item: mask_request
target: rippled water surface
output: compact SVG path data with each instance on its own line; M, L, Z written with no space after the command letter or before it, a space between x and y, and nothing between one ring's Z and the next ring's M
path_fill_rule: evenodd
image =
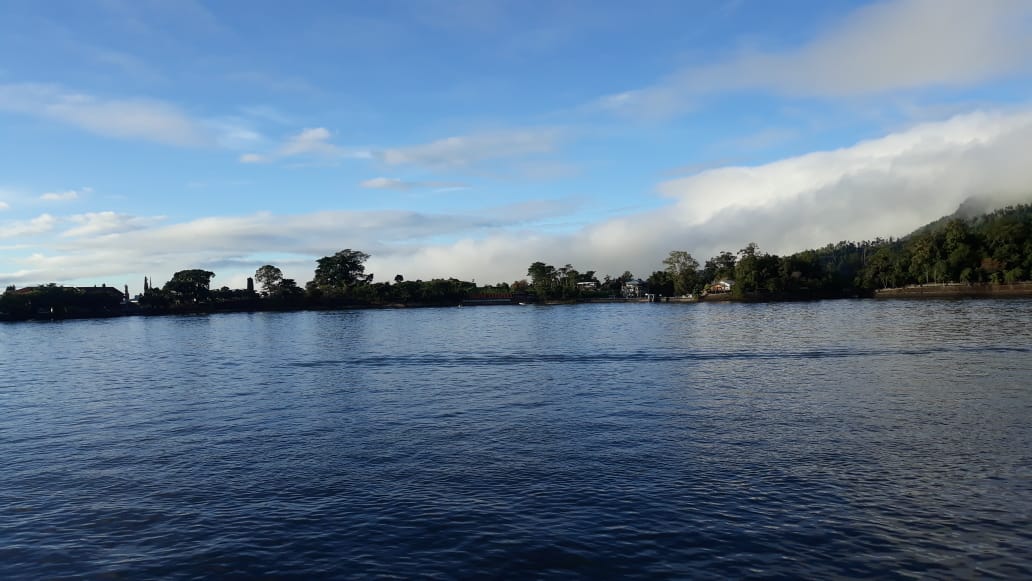
M1032 301L845 301L791 304L597 305L160 317L0 325L0 579L46 578L579 577L717 578L738 577L1032 577Z

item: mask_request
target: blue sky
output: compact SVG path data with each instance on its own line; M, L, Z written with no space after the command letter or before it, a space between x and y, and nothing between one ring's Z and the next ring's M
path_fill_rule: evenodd
M541 2L476 0L381 2L20 1L0 2L0 284L127 284L138 293L145 275L161 283L181 268L206 268L216 273L214 285L237 287L261 264L274 263L302 284L312 277L315 260L345 247L367 251L377 280L456 276L484 283L520 279L535 259L618 275L626 269L646 277L670 250L686 249L702 260L755 240L766 251L785 253L840 240L899 235L949 212L970 195L988 197L998 204L1032 200L1032 168L1026 153L1032 143L1032 4L1020 0L760 1Z

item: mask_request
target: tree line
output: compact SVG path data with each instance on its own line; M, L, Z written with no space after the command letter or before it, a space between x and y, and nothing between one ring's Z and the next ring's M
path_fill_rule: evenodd
M858 242L844 241L783 256L762 251L756 243L750 243L736 253L724 250L702 264L686 250L673 250L662 262L665 268L653 272L645 282L645 292L663 296L701 295L707 293L718 280L730 281L731 294L736 297L771 298L830 298L846 296L869 296L877 289L925 284L966 283L1002 284L1029 281L1032 277L1032 205L1022 204L971 217L953 215L933 222L902 238L879 239ZM593 271L579 272L569 264L559 268L536 261L529 268L530 285L539 296L556 299L578 298L618 293L622 285L632 278L631 273L598 281ZM578 283L592 280L598 283L597 290L584 290Z
M476 284L452 278L442 279L407 281L399 274L394 277L393 282L374 282L374 275L366 272L365 263L371 256L359 250L345 249L317 260L313 279L301 287L294 279L286 278L279 267L269 264L258 267L246 290L226 288L211 290L210 285L214 272L196 269L178 272L159 289L147 285L139 303L146 308L173 309L206 304L231 308L255 307L292 309L303 308L329 308L356 305L385 304L452 304L461 300L476 288Z
M159 287L145 277L143 291L133 303L127 304L125 293L111 287L84 288L59 286L53 283L19 290L11 285L0 297L0 318L21 319L37 316L98 316L137 311L150 313L175 312L335 308L358 305L423 304L429 305L456 304L475 292L476 284L453 278L407 281L399 273L392 282L374 282L374 274L364 271L369 255L358 250L344 249L332 255L318 259L313 279L301 288L294 279L286 278L280 268L270 264L259 267L245 289L213 288L214 272L203 269L188 269L175 272L170 279Z
M844 241L784 256L767 253L751 242L737 252L723 251L701 264L686 250L673 250L662 262L665 268L653 272L640 286L642 291L663 296L702 295L718 280L732 281L731 292L735 297L776 298L817 298L870 295L875 289L934 283L1010 283L1028 281L1032 275L1032 204L1009 207L973 217L947 216L904 237L857 242ZM330 308L353 305L456 304L470 297L510 295L532 300L572 300L621 296L629 283L639 284L630 272L599 277L594 270L579 271L570 264L557 267L538 261L529 266L526 279L486 286L454 278L408 281L399 273L391 281L377 282L364 268L369 255L358 250L346 249L317 260L313 279L302 287L293 279L285 278L281 269L269 263L257 269L247 289L211 288L215 273L204 269L181 270L159 288L145 278L144 291L138 298L139 308L152 311ZM44 312L56 314L111 314L119 309L120 291L109 287L60 287L53 283L19 290L11 286L0 297L0 317L23 318Z
M666 270L654 272L648 279L651 292L675 294L706 291L707 286L720 279L733 280L732 293L737 296L823 297L869 295L878 289L928 284L1016 283L1032 280L1032 204L1008 207L973 217L949 216L927 225L905 237L856 242L844 241L783 256L763 252L754 242L735 253L725 251L705 262L701 269L688 252L675 251L664 262Z

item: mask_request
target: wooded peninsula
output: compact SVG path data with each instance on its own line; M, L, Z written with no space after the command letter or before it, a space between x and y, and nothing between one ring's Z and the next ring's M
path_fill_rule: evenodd
M1023 204L975 215L966 215L962 208L903 237L856 242L845 241L784 256L764 252L753 242L736 252L724 251L701 264L686 250L674 250L661 262L666 266L642 279L627 271L618 276L602 275L592 270L579 271L570 264L559 267L536 261L527 268L527 278L485 286L453 278L409 281L399 274L388 281L374 282L374 274L364 272L368 254L348 248L317 260L313 279L302 287L273 264L259 267L245 289L211 288L215 273L204 269L181 270L159 287L145 278L143 293L133 297L115 287L72 287L50 284L24 288L8 287L0 297L0 320L210 312L536 303L559 302L746 300L763 301L892 296L883 289L949 287L953 296L979 296L996 287L1021 288L1020 294L1032 294L1032 204Z

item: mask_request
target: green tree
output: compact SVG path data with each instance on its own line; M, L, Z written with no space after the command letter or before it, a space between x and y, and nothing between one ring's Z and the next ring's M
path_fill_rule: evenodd
M344 249L331 256L324 257L317 260L317 266L313 283L318 287L325 290L332 290L344 292L359 284L371 281L372 275L365 275L365 268L364 263L370 256L364 252L348 249Z
M758 258L759 252L758 245L751 241L747 246L739 251L739 255L735 267L735 285L733 290L737 294L757 291L760 285Z
M540 261L536 261L528 267L527 275L531 278L531 284L538 296L542 299L546 299L552 294L557 282L557 272L554 266L548 265Z
M264 265L257 269L255 273L254 279L258 281L262 286L262 291L265 296L269 296L275 294L284 279L281 269L272 265Z
M957 219L953 219L948 222L944 229L944 247L946 254L951 254L955 252L962 246L971 245L971 233L969 228L964 221Z
M703 273L703 283L709 283L717 280L734 278L735 274L736 256L730 252L726 251L722 251L717 256L706 261Z
M666 296L671 296L675 295L675 284L671 274L666 271L654 271L647 280L649 291L656 294Z
M577 282L593 282L597 284L600 283L596 277L596 271L592 270L589 270L583 273L579 273L577 277Z
M0 297L0 314L10 318L26 318L30 316L32 311L32 307L30 297L24 294L20 294L16 293L16 287L11 284Z
M935 262L935 241L933 236L929 233L921 236L911 241L909 247L911 254L911 259L908 271L913 280L923 284L930 282L933 277L933 270Z
M687 294L696 290L698 286L698 276L699 262L693 258L691 254L686 251L675 251L670 252L668 257L662 261L666 266L665 271L668 273L673 284L673 293L679 295Z
M216 275L212 272L201 269L191 269L176 272L170 280L163 285L163 290L172 295L179 302L193 303L206 301L210 296L210 281Z

